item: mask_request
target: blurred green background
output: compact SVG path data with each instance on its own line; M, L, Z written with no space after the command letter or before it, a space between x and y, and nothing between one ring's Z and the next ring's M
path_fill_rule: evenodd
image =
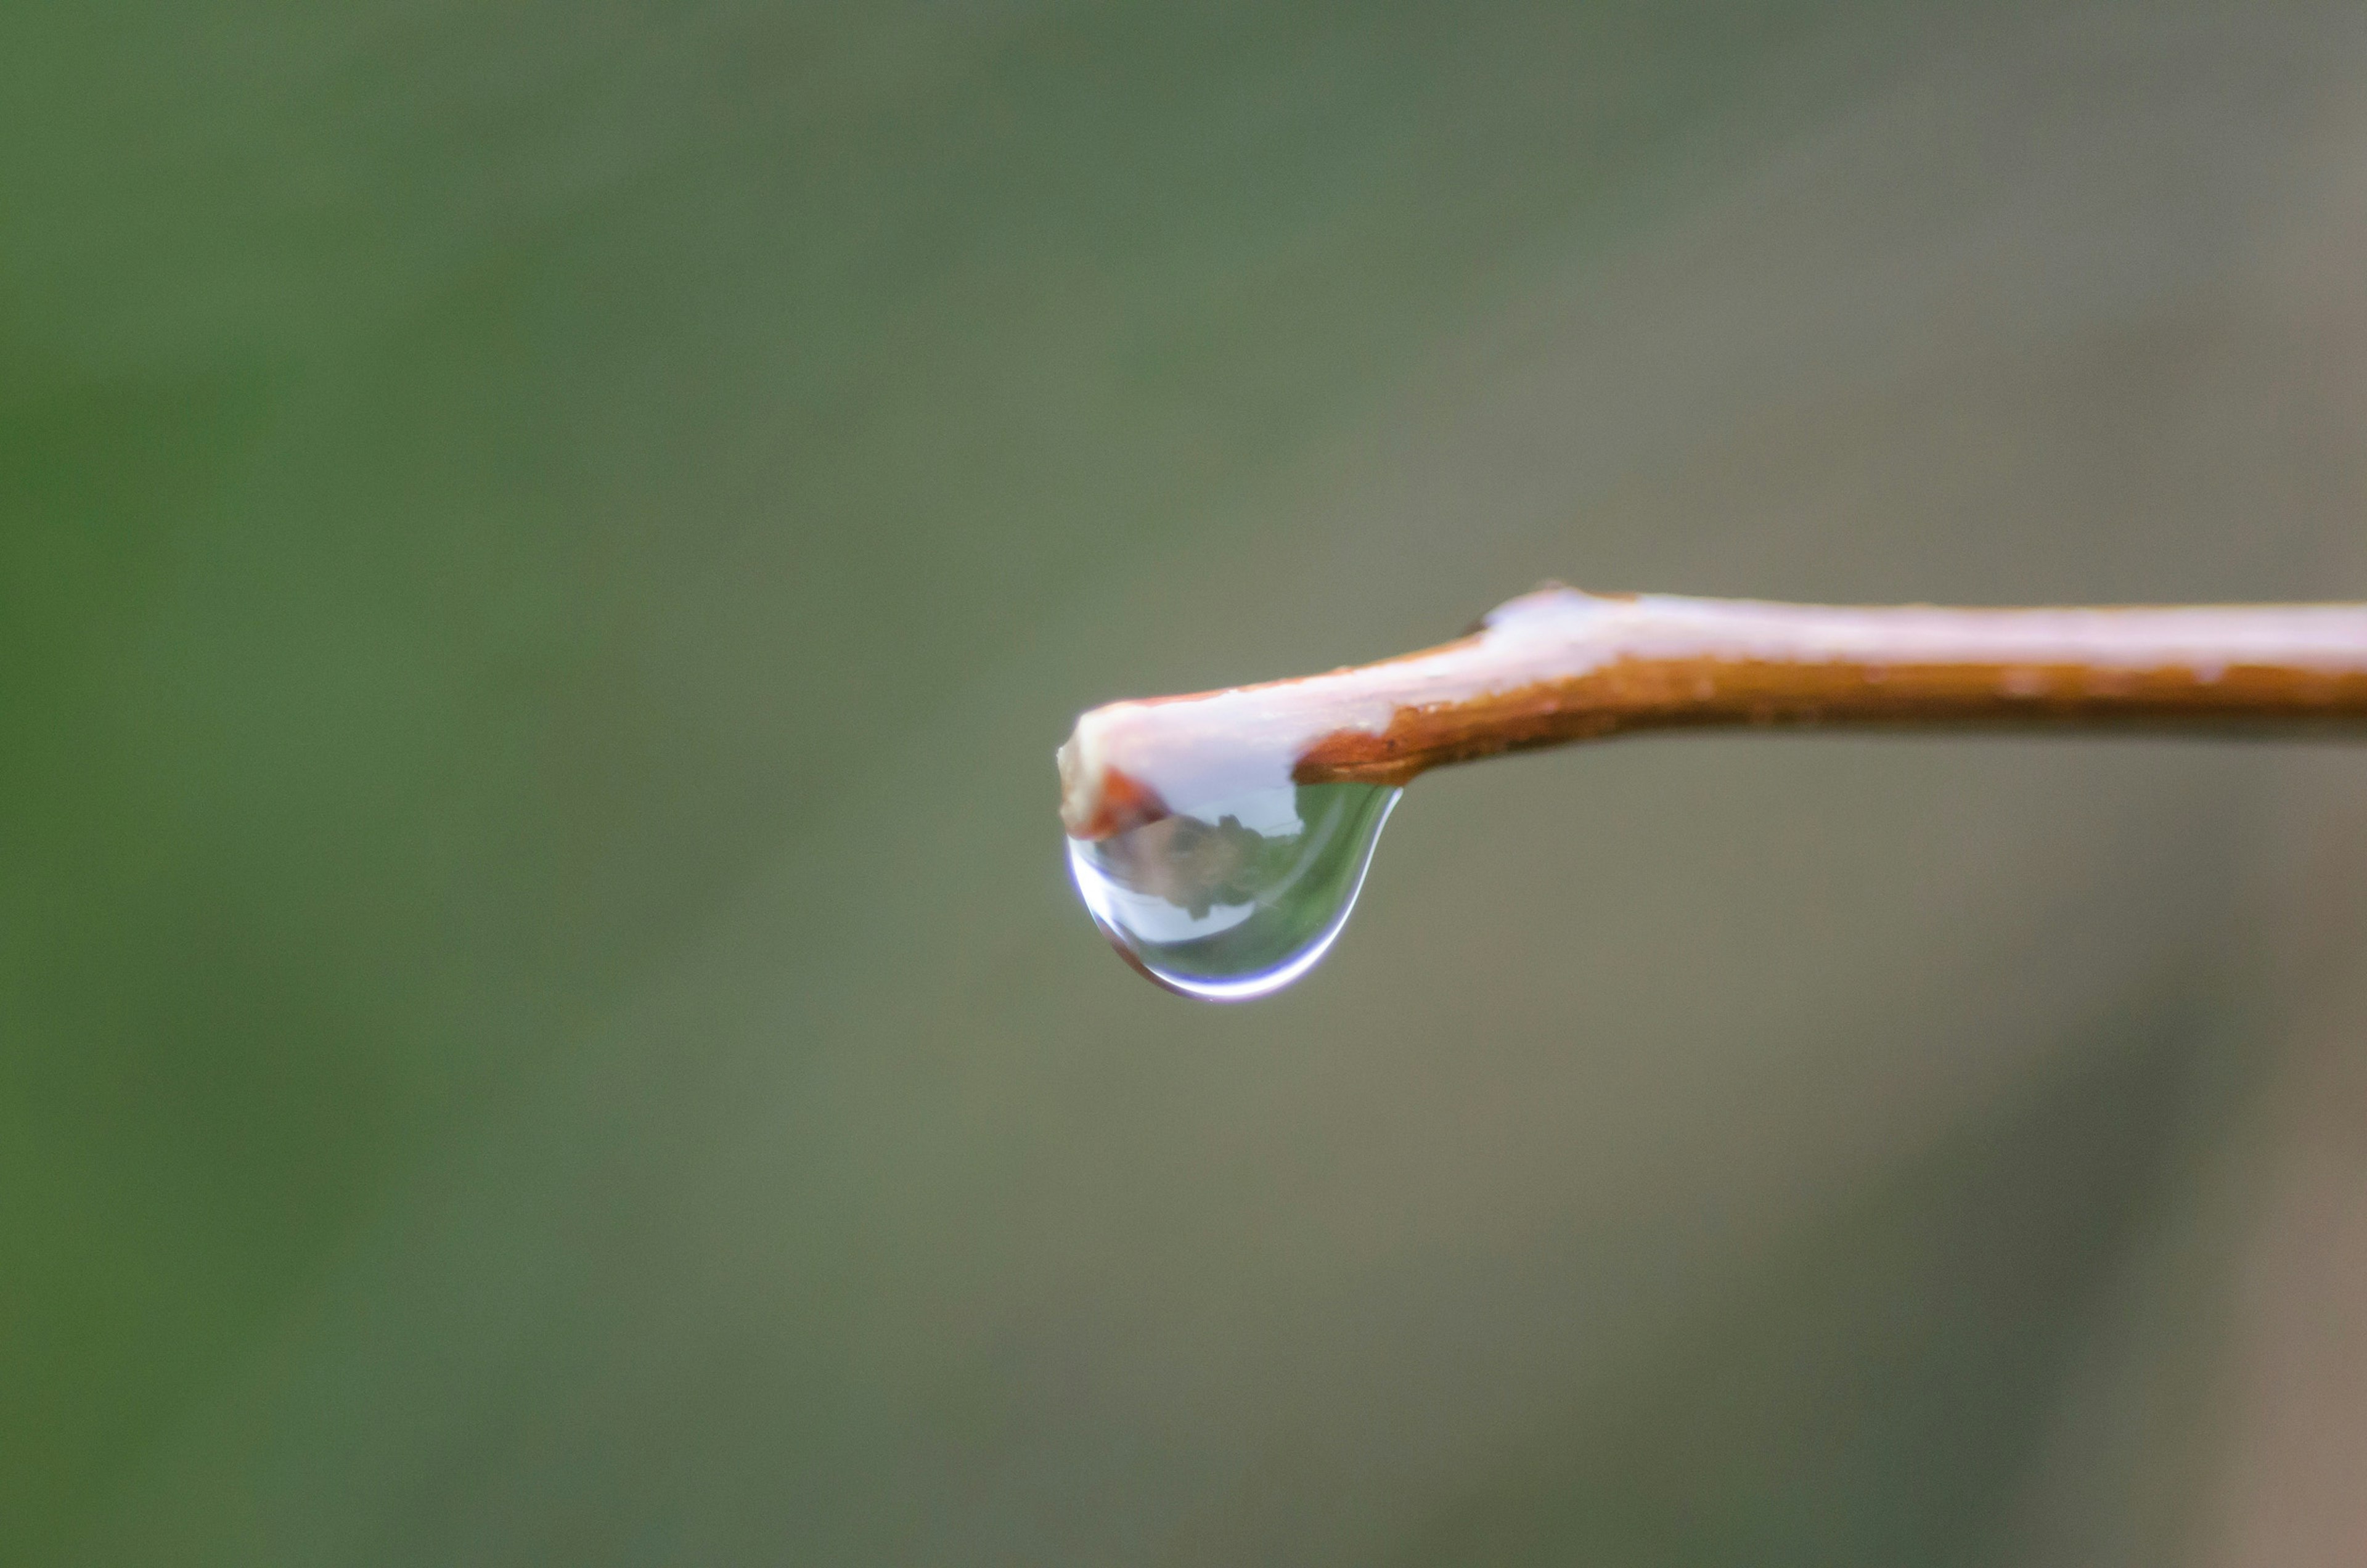
M1239 1010L1181 1003L1112 960L1064 883L1050 751L1085 705L1321 668L1437 641L1530 582L1827 599L2020 601L2367 597L2367 11L2346 4L876 5L16 0L0 13L0 1549L8 1563L1911 1563L2353 1562L2367 1526L2367 766L2339 746L1689 739L1578 750L1423 780L1399 813L1347 939L1297 990Z

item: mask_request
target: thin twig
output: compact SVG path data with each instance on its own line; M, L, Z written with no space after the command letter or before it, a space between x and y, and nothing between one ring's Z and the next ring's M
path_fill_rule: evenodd
M1063 822L1073 838L1096 839L1253 789L1351 781L1399 785L1439 764L1656 728L1735 726L2195 728L2367 728L2367 604L2042 608L1840 607L1640 595L1603 596L1550 584L1498 608L1470 637L1375 664L1225 691L1109 705L1083 715L1060 754Z

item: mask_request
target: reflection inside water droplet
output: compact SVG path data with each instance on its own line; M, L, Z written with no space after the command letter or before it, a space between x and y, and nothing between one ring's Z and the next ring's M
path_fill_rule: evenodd
M1265 789L1175 812L1131 830L1095 840L1069 840L1071 868L1082 896L1106 936L1150 977L1181 993L1212 1000L1247 999L1280 989L1311 968L1336 938L1353 908L1383 825L1402 790L1364 784L1331 784Z

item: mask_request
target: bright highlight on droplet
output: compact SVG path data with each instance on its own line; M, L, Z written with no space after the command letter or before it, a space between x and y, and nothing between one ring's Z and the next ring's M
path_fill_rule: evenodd
M1069 840L1071 870L1083 900L1105 935L1149 977L1180 993L1214 1001L1258 998L1285 987L1316 964L1341 932L1361 888L1383 825L1402 790L1349 783L1270 788L1176 810L1145 825L1098 840Z

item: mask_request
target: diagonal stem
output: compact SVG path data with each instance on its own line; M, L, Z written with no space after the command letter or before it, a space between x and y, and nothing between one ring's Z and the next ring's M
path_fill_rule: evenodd
M1378 663L1227 691L1109 705L1083 715L1060 754L1063 820L1072 837L1093 840L1250 789L1353 781L1397 785L1436 765L1642 730L1728 726L2217 729L2367 728L2367 604L1990 608L1819 606L1645 595L1598 596L1550 584L1500 606L1470 637Z

